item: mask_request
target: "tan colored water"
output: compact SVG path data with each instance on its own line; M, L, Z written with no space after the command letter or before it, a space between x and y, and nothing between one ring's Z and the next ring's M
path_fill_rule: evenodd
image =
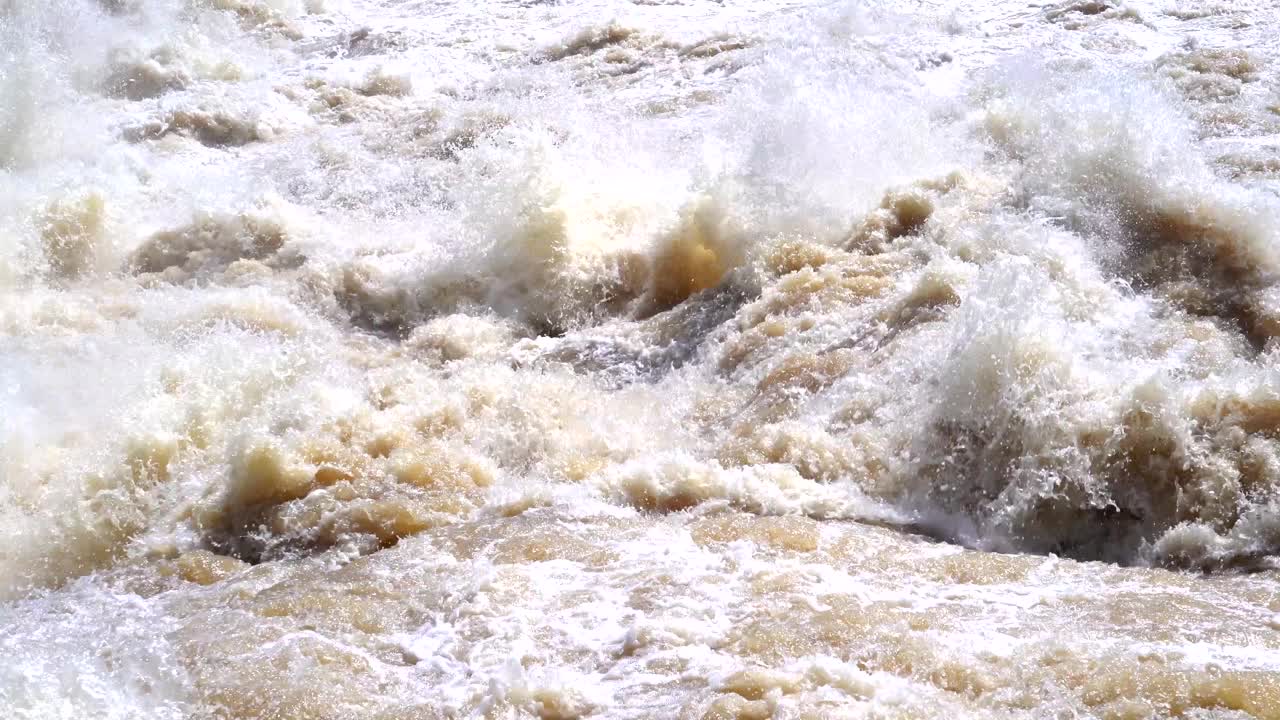
M1275 3L801 3L782 0L477 4L362 0L0 0L0 718L1280 718L1280 46Z

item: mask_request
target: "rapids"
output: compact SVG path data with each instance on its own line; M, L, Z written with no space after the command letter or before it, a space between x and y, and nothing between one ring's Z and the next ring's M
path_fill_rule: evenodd
M491 718L1280 718L1280 17L1273 0L849 1L831 0L0 0L0 718L269 720Z

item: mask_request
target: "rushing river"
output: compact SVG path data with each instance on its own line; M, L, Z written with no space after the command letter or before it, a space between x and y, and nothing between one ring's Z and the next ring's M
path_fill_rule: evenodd
M224 720L1041 718L1280 718L1280 3L1273 0L1106 0L866 3L747 0L0 0L0 719Z

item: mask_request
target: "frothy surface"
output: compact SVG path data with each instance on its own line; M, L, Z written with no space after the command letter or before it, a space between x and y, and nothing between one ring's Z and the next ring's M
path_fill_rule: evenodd
M12 718L1041 718L1280 718L1280 74L1274 3L1004 2L973 8L929 2L397 2L353 0L18 0L0 7L0 645L0 708Z

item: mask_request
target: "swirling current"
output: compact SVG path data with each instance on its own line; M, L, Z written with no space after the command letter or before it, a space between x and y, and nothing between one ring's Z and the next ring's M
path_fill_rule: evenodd
M966 3L908 0L0 0L0 718L279 720L377 719L1280 718L1280 6L1271 0L1082 0Z

